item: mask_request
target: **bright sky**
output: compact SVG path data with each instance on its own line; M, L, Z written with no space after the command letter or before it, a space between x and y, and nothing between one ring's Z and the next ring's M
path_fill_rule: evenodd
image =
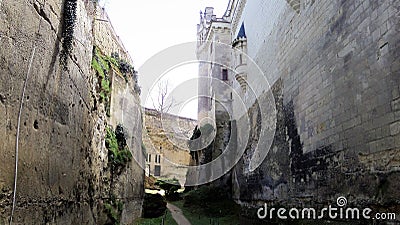
M131 56L134 62L134 67L139 70L139 84L144 77L140 77L140 68L146 61L159 52L171 46L187 42L196 41L196 26L199 22L199 13L209 6L214 7L214 14L220 17L224 14L229 0L171 0L167 1L159 0L134 1L130 0L103 0L99 2L106 10L117 33L120 37ZM167 73L168 81L171 91L186 80L197 77L197 64L189 64L181 67ZM180 105L180 110L179 115L193 118L197 118L197 98ZM152 108L152 102L148 100L142 99L142 105ZM153 91L151 96L156 99L157 95Z

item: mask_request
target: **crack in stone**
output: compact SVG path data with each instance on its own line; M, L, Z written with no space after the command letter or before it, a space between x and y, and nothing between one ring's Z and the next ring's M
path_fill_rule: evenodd
M57 16L58 19L59 17L59 16L54 9L52 5L50 5L50 9L53 14Z
M79 96L82 100L88 111L90 111L90 107L88 103L87 103L79 90L78 86L76 84L70 75L68 75L70 79L76 90L78 90L78 94ZM79 74L81 75L84 80L86 78L82 75L85 74L82 69L78 62L75 61L71 55L70 57L71 61L76 65L78 70L79 70Z
M37 4L33 4L34 7L39 16L42 17L50 26L52 31L53 30L57 35L57 31L54 27L52 23L47 15L44 11L42 7L38 6Z

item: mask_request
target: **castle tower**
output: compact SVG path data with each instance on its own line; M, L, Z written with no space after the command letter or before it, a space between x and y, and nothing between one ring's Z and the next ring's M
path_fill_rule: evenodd
M225 116L231 112L230 102L231 100L231 94L228 90L232 80L230 69L231 55L223 48L227 49L230 44L231 37L230 34L230 23L226 20L222 18L218 18L213 13L213 7L206 7L204 13L200 11L200 22L197 26L197 57L200 62L199 69L199 89L198 118L200 126L209 123L213 124L218 113L219 116Z
M223 18L218 18L213 13L213 7L206 7L204 12L200 12L200 22L197 26L197 57L199 61L199 75L198 94L199 98L198 105L198 122L200 130L211 125L213 129L213 140L208 146L204 146L202 150L197 152L199 156L198 161L194 164L205 164L217 158L225 149L230 139L231 133L231 120L230 116L232 112L231 102L232 98L231 89L232 79L235 79L231 70L231 45L230 22ZM211 170L203 174L197 174L200 180L208 179L214 172ZM224 170L224 162L220 165L217 165L217 170Z
M239 32L237 36L233 41L232 43L232 47L236 49L238 51L234 51L234 55L232 61L232 65L236 72L235 77L236 80L240 85L242 93L240 94L245 94L247 91L247 57L244 55L247 54L247 38L246 36L244 23L242 23Z

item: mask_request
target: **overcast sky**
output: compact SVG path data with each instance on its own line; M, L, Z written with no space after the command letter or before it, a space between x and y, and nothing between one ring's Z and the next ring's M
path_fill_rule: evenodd
M199 14L205 7L209 6L214 7L214 13L217 17L221 17L225 11L229 0L147 0L143 1L133 0L103 0L99 2L106 10L117 33L120 37L131 56L134 62L134 67L139 70L139 81L146 78L140 76L140 68L143 63L157 53L169 47L186 42L196 41L196 26L199 22ZM184 66L171 72L168 77L170 89L173 89L181 83L190 78L197 77L197 65L188 66ZM194 100L182 106L179 115L196 118L197 110L197 101ZM150 102L142 99L142 104L148 107L154 105Z

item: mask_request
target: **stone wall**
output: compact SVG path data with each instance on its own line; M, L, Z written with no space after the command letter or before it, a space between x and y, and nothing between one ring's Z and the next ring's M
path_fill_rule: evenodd
M18 224L103 224L110 220L104 212L105 203L110 201L109 173L107 150L104 145L105 127L111 119L106 117L104 107L99 103L98 80L91 68L92 54L94 41L93 22L96 6L90 1L77 0L76 20L73 38L73 49L67 57L67 65L65 69L60 64L60 58L63 23L63 1L58 0L35 1L2 1L0 7L0 124L1 141L0 150L0 224L6 223L11 215L15 157L15 149L18 115L21 100L23 104L20 127L18 165L18 173L15 214L12 220ZM116 197L124 203L121 219L121 223L129 223L140 215L143 190L143 170L133 161L115 182L119 190ZM141 133L136 131L129 134L136 139L130 149L134 152L140 151ZM24 98L20 99L27 73L28 77ZM140 119L127 127L141 127ZM135 117L140 117L140 112L135 112ZM120 92L129 87L122 86Z
M339 196L345 196L352 206L366 206L376 209L399 209L399 172L400 135L399 90L400 86L399 73L399 3L393 0L379 1L347 1L251 0L231 0L223 19L230 21L231 43L235 44L242 28L246 35L239 40L246 45L247 71L235 71L244 74L246 84L241 84L232 78L231 88L240 95L233 95L232 110L236 118L242 118L232 122L237 123L237 144L248 141L243 156L231 173L232 177L233 196L245 209L243 215L256 218L256 208L265 202L271 205L300 206L320 206L334 203ZM206 50L213 44L200 41L197 58L219 60L214 56L222 53ZM241 124L248 116L251 127L249 140L242 140L241 133L247 124ZM254 172L251 167L253 160L266 152L266 158ZM218 113L216 109L199 100L199 110L211 110L210 115ZM268 128L263 126L276 119L275 135L268 136ZM276 118L262 113L269 110L273 98L276 111ZM218 132L213 142L223 142L228 132ZM247 110L239 110L238 104L243 102ZM199 68L200 77L207 72L204 68ZM210 87L199 83L199 91ZM212 148L212 154L218 154L218 149ZM203 32L199 32L199 40L203 40ZM263 73L263 77L258 76L258 68ZM208 37L213 37L214 33L210 31ZM232 50L222 51L228 55ZM273 139L271 148L267 143ZM224 121L216 118L218 124ZM247 93L243 86L249 87ZM234 58L230 65L235 65Z
M114 72L112 78L110 117L107 123L115 129L118 124L123 126L127 144L133 156L132 160L121 174L115 177L114 192L117 197L123 199L124 205L124 211L122 213L121 224L129 224L135 219L141 216L144 187L144 175L145 155L142 148L142 114L140 102L138 94L135 90L135 84L132 78L128 81L125 80L120 73Z
M276 202L299 206L304 203L311 204L324 204L335 201L338 196L346 196L351 204L374 206L378 205L387 207L400 204L395 199L399 199L399 175L400 131L399 94L400 82L398 74L400 69L399 50L399 3L393 0L381 1L301 1L299 12L284 1L247 1L238 20L245 23L248 46L248 54L260 67L272 86L277 110L277 128L273 144L263 164L255 171L246 173L245 156L235 169L233 181L237 200L245 205L256 205L261 202ZM257 116L256 101L249 109L250 115ZM251 154L253 143L249 142L247 152ZM260 123L252 123L253 130L257 130ZM236 26L232 33L237 33L240 27Z
M129 54L125 48L122 42L117 34L116 34L112 25L112 22L108 16L107 12L104 9L97 7L95 11L95 18L93 26L94 40L93 40L95 45L101 48L103 52L107 55L111 55L113 53L117 53L124 59L128 61L132 61Z
M145 109L144 119L143 140L147 155L146 168L148 173L154 176L155 166L157 165L161 167L161 175L156 177L171 179L175 177L179 180L180 184L184 185L186 178L187 168L190 162L190 155L187 144L188 141L196 124L195 120L188 118L181 117L170 114L164 114L162 117L156 110L150 109ZM160 155L160 161L155 163L156 155Z

